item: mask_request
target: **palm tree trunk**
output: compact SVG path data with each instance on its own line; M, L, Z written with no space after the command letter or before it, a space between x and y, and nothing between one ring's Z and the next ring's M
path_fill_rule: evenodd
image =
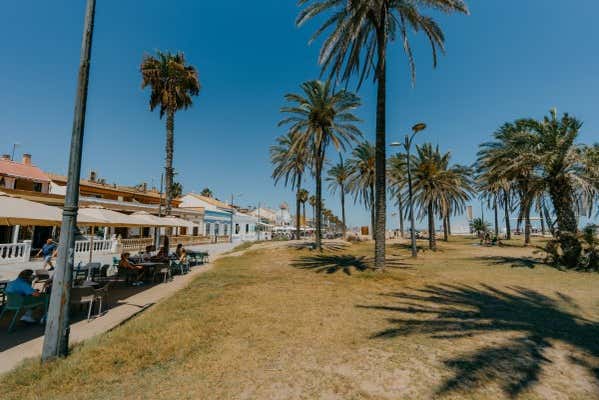
M447 226L448 234L451 235L451 225L450 214L448 213L446 217L447 223L446 221Z
M343 184L340 185L341 195L341 201L342 221L342 227L343 239L345 239L347 230L346 225L345 201L345 188Z
M494 201L493 205L494 211L495 237L498 238L499 238L499 222L498 211L497 196L495 193L494 197Z
M580 242L576 236L578 229L578 225L575 212L573 206L571 184L565 179L559 179L549 183L549 192L556 215L556 220L559 231L558 237L563 253L562 260L565 265L569 267L576 267L578 263L582 248Z
M166 196L165 215L171 215L171 210L173 178L173 170L172 163L173 165L174 142L174 120L175 114L173 110L167 111L166 130L166 141L165 176Z
M399 193L398 198L398 205L399 221L400 237L404 239L404 223L403 206L401 196Z
M507 190L504 190L504 212L505 216L506 234L506 239L509 240L511 239L511 227L510 223L509 202L509 194Z
M375 146L376 150L375 165L375 181L376 193L375 208L376 212L375 221L375 269L384 270L385 264L385 247L386 215L386 105L386 43L387 37L386 24L382 24L377 32L378 48L377 83L376 127L376 135Z
M545 226L545 221L544 219L542 210L538 210L540 211L539 213L541 228L541 232L544 237L546 231Z
M301 203L300 199L301 185L302 174L300 172L298 175L296 197L296 240L300 240L301 236L301 218L300 214L301 208Z
M372 239L375 239L376 222L375 211L375 191L374 187L371 186L369 192L370 198L370 202L371 224L371 231L372 229L371 235Z
M448 230L447 219L447 215L443 215L442 217L443 229L443 239L446 243L448 240L449 233Z
M317 250L322 250L322 234L321 230L322 220L322 169L323 159L322 150L318 148L315 162L316 166L315 171L316 188L315 223L315 246Z
M428 207L428 219L429 241L429 248L432 250L436 250L436 243L434 219L433 204L429 202Z
M531 241L531 231L530 210L530 206L528 206L525 212L525 245L529 245Z
M306 207L305 202L306 201L302 202L303 214L303 220L306 227L308 226L306 218Z

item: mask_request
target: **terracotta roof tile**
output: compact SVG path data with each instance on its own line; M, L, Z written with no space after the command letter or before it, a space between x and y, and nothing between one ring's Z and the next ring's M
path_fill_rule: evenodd
M10 160L0 159L0 174L14 177L31 179L40 182L48 182L51 180L49 178L41 169L34 165L28 165Z

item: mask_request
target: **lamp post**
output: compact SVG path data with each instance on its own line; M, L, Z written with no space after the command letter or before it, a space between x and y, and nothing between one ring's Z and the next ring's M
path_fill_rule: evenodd
M413 206L413 194L411 174L411 165L410 152L412 143L414 138L417 133L427 128L425 123L418 123L412 127L413 134L409 135L405 135L404 143L396 142L390 143L394 147L403 146L406 151L406 158L408 181L409 207L411 247L412 257L417 257L417 251L415 231L415 226Z
M68 345L70 329L69 312L70 294L72 283L72 273L74 261L74 249L79 197L79 185L81 165L81 158L89 77L91 50L96 0L87 0L78 79L78 84L75 104L69 163L67 184L58 251L58 257L47 317L42 354L42 361L48 361L54 358L68 356Z

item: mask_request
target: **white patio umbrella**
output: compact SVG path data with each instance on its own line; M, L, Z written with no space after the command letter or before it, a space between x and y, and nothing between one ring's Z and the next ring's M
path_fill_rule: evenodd
M79 216L92 218L103 221L102 226L107 227L109 226L114 227L138 227L145 226L141 221L126 214L121 213L98 206L93 206L89 207L84 207L79 209ZM94 243L94 225L91 228L90 243L89 262L92 262L92 258Z
M49 206L20 198L11 196L3 192L0 192L0 225L22 225L45 226L59 226L62 221L62 210L57 207ZM104 221L90 216L81 216L77 221L79 225L88 226L101 226Z

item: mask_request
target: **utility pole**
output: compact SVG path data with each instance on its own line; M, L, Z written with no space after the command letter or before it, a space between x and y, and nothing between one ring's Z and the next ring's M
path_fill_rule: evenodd
M70 293L72 285L72 276L74 260L74 249L79 197L79 188L83 139L88 88L91 51L94 22L96 0L87 0L78 79L78 85L75 104L68 173L67 185L58 251L58 257L47 317L42 355L42 361L48 361L58 357L64 357L68 355L68 349L70 328L69 313Z

